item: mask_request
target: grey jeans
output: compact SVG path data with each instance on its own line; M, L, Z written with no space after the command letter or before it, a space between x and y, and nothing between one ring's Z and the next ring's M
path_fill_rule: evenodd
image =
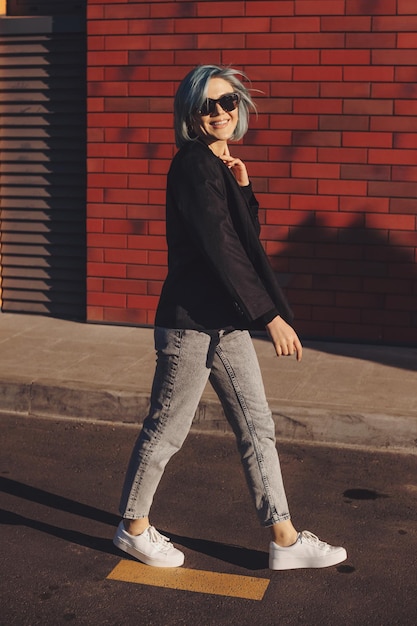
M257 356L248 331L203 331L155 328L155 346L157 353L157 363L152 390L150 410L134 447L126 475L120 506L120 511L124 518L135 519L148 516L154 495L168 461L181 447L189 431L204 388L209 379L221 402L227 419L235 434L246 478L261 524L267 526L290 518L275 441L275 427L266 398Z

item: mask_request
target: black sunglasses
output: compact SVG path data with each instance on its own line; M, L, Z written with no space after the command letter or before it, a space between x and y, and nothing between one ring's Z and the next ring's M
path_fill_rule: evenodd
M216 104L218 103L225 112L230 112L235 109L236 109L240 101L240 95L234 92L233 93L229 93L222 96L218 99L214 99L208 98L204 101L202 105L198 111L199 114L203 116L211 115L216 112Z

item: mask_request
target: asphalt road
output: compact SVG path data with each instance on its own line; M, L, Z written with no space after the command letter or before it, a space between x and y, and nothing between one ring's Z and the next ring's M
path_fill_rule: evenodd
M5 626L55 626L60 624L129 626L212 625L278 625L414 626L417 622L417 456L287 444L279 445L285 482L295 526L313 531L326 540L346 547L350 558L342 565L326 569L272 572L267 569L268 533L259 527L244 482L233 439L227 436L190 435L182 451L170 462L155 499L152 520L158 529L168 534L186 554L185 572L178 575L162 573L162 581L152 582L146 571L114 548L111 539L118 520L117 505L126 465L137 431L132 426L19 417L0 415L1 445L0 476L1 496L1 592L0 625ZM243 597L257 583L263 583L265 590L259 599L231 596L227 591L232 580ZM108 575L123 568L140 582L116 580ZM217 591L213 591L212 580L217 580ZM190 590L199 581L199 591Z

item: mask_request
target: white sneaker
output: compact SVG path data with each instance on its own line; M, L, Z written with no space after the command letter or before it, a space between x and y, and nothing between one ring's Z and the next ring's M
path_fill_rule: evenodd
M282 547L273 542L270 543L269 556L269 568L273 570L285 570L303 568L320 568L335 565L347 559L347 551L342 547L334 547L322 541L315 535L308 531L304 531L299 534L296 543L288 547Z
M149 526L144 532L136 536L131 535L125 530L123 521L121 521L113 540L114 545L120 549L146 564L157 567L178 567L184 564L184 554L173 546L168 538L158 532L153 526Z

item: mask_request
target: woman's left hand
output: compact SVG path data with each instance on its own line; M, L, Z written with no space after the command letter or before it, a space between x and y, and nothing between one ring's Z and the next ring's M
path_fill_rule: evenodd
M231 170L240 186L245 186L249 185L249 179L246 167L244 163L239 159L231 156L227 145L226 143L225 149L223 154L219 155L219 157L227 166Z

